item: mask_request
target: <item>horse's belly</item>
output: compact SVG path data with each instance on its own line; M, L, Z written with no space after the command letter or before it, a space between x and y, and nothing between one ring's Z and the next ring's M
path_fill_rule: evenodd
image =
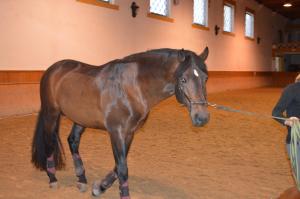
M74 122L81 125L85 127L94 128L98 128L102 129L104 128L103 121L103 115L98 104L98 97L92 94L85 93L84 95L78 93L78 89L77 91L69 92L67 90L63 90L66 92L61 92L59 97L58 98L58 103L62 113L68 118Z
M97 92L90 86L82 87L82 81L79 81L80 85L74 82L72 86L65 86L71 84L62 84L59 90L57 98L57 102L63 114L72 121L85 127L95 128L99 128L104 129L103 119L103 115L101 110L99 106L99 92Z
M61 110L64 115L69 119L74 122L80 125L85 127L92 128L104 129L103 118L103 117L102 113L98 110L96 110L96 108L92 110L81 107L73 107L61 105L62 110Z

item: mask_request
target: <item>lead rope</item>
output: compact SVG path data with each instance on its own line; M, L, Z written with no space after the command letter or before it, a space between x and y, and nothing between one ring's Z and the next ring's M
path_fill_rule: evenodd
M267 115L265 115L257 113L246 111L235 109L225 106L212 103L208 102L207 105L213 107L213 108L226 111L231 112L241 113L241 114L253 116L267 118L271 118L280 120L284 120L284 121L288 119L286 118L273 116Z
M290 158L293 176L296 182L297 188L300 192L300 176L299 169L300 165L299 164L300 160L298 159L299 155L298 155L300 146L297 146L299 142L300 145L300 121L295 121L291 128L291 135L290 154ZM239 113L252 116L267 118L272 118L280 120L286 120L289 118L277 117L268 115L264 115L257 113L245 111L240 110L231 108L226 106L219 105L211 103L208 102L207 105L217 109L226 111Z
M296 120L291 128L291 134L290 153L290 158L293 174L295 180L296 182L297 188L300 192L300 182L299 165L299 154L298 156L299 150L298 150L299 148L298 143L300 143L300 122Z

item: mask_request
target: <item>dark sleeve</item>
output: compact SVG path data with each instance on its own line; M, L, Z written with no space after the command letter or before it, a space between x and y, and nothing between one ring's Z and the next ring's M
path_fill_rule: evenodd
M279 100L273 109L272 114L272 116L279 117L286 117L283 114L286 110L291 101L292 101L293 97L293 91L292 86L289 86L285 88ZM283 125L284 125L284 120L274 119L277 121Z

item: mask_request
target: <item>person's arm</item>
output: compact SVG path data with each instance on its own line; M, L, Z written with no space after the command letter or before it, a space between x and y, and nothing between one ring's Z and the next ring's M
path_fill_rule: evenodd
M293 98L293 92L291 86L290 86L285 89L284 90L279 100L273 109L272 114L272 116L279 117L286 117L282 114L286 111L286 109L292 100ZM274 119L283 125L285 125L284 120Z

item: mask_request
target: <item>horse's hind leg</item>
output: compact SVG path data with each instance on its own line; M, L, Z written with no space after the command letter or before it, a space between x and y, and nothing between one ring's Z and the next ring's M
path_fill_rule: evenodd
M76 176L78 177L78 181L77 185L78 189L82 192L85 192L87 189L87 180L85 175L85 171L82 160L79 154L79 148L80 140L81 136L85 129L85 128L79 125L74 123L70 134L68 138L69 147L71 152L74 164Z
M55 175L56 171L56 162L58 161L57 152L58 151L60 147L60 143L58 135L60 119L60 113L57 111L53 110L49 111L48 109L48 111L44 116L45 133L46 147L46 151L45 149L47 159L46 160L46 172L49 178L49 184L51 188L57 188L57 179Z

